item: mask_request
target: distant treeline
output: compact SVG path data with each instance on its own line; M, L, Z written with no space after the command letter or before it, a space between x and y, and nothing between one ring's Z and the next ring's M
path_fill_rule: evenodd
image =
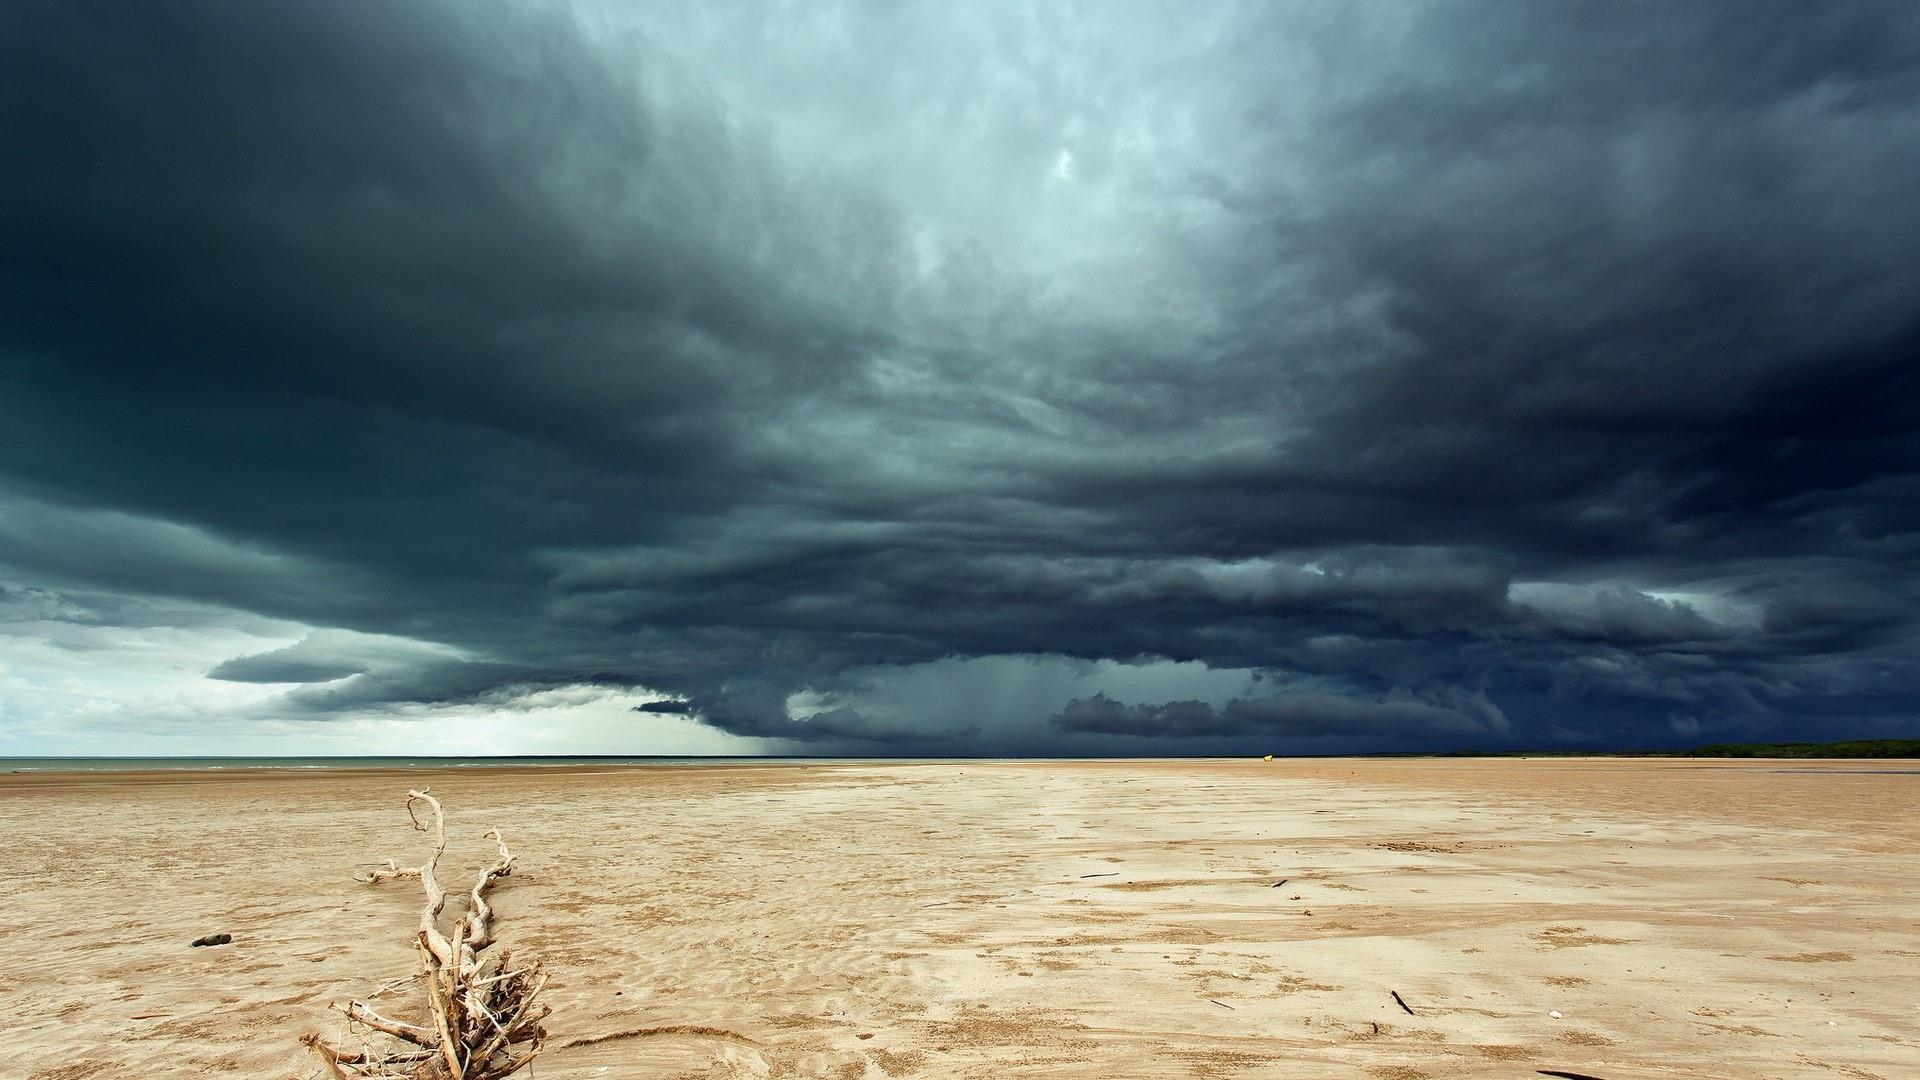
M1920 757L1920 740L1896 739L1878 739L1820 743L1771 743L1749 744L1734 743L1709 745L1683 752L1683 756L1696 757L1781 758L1909 758Z
M1816 743L1727 743L1710 745L1688 750L1648 749L1590 749L1468 750L1433 753L1385 753L1370 755L1376 757L1652 757L1763 758L1920 758L1920 740L1900 739L1879 739Z

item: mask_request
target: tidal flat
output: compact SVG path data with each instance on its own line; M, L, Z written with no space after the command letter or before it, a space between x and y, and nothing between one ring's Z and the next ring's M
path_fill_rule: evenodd
M320 1066L299 1036L377 1043L332 1007L402 981L378 1000L390 1016L408 1013L422 894L418 882L353 880L387 858L417 863L426 844L405 810L406 789L429 786L446 804L449 844L440 873L454 891L495 854L485 830L501 829L517 863L493 894L502 945L545 966L550 1037L530 1073L541 1080L617 1077L1268 1077L1370 1080L1575 1075L1603 1078L1914 1077L1920 1062L1920 767L1909 763L1540 758L1098 761L0 774L0 1012L10 1019L0 1075L46 1080L131 1076L317 1077ZM190 941L222 932L232 943L195 949Z

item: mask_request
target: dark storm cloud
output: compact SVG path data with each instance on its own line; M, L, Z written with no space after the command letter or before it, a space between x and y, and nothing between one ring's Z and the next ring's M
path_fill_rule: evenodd
M1235 699L1218 709L1197 700L1126 706L1102 694L1069 702L1051 721L1061 731L1129 735L1166 739L1251 735L1301 739L1330 735L1365 735L1421 742L1426 740L1476 738L1505 731L1505 722L1496 709L1477 717L1462 711L1410 699L1369 702L1333 694L1302 692L1255 699Z
M813 713L794 726L785 737L812 740L881 744L922 743L927 741L968 738L976 734L978 729L974 727L941 730L910 720L892 719L869 716L849 707L842 706ZM790 733L796 729L806 734L798 736Z
M632 707L634 712L640 712L683 715L690 714L695 711L690 702L669 699L667 700L655 701Z
M261 683L329 683L360 676L359 684L376 683L389 678L397 671L456 671L468 666L446 648L426 647L406 639L337 631L316 631L287 646L270 651L232 658L215 666L206 673L209 678L226 681ZM483 688L493 683L497 676L473 680ZM424 700L434 700L440 693L425 694ZM417 693L406 697L419 701L424 697Z
M230 681L272 683L290 682L295 683L326 682L364 673L365 668L357 662L330 662L320 659L307 659L268 653L236 658L217 665L208 671L208 677Z
M315 628L300 643L209 664L217 681L291 684L279 707L310 718L445 701L499 706L562 686L633 687L675 695L643 709L820 749L1071 746L1087 735L1212 740L1353 736L1385 746L1660 741L1714 733L1912 731L1920 486L1920 15L1908 4L1299 5L1184 16L1170 5L666 7L139 3L105 10L26 2L0 16L0 379L0 567L6 607L90 595L109 623L162 596ZM939 701L903 709L890 689L943 662L1007 657L1134 663L1167 691L1009 687L1013 666L942 668ZM1201 701L1172 686L1183 661L1264 684Z

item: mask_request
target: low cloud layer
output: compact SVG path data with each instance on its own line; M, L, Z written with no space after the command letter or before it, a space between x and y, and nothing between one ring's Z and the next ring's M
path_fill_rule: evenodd
M1920 564L1920 10L1907 3L1491 6L1392 2L1182 11L1160 5L803 5L131 4L103 11L29 1L0 13L1 154L0 284L0 752L92 747L127 729L193 748L246 732L361 732L331 745L371 748L364 724L489 716L505 747L559 715L590 715L595 745L864 754L1660 745L1704 739L1919 735L1915 566ZM140 679L103 679L102 653Z
M1173 701L1154 705L1124 705L1103 694L1073 701L1052 718L1055 727L1066 732L1128 735L1160 739L1241 736L1264 736L1283 740L1332 736L1366 736L1419 742L1450 739L1478 741L1507 731L1505 717L1482 697L1473 712L1417 700L1405 694L1379 701L1365 701L1329 693L1299 692L1252 699L1233 699L1220 709L1198 700Z

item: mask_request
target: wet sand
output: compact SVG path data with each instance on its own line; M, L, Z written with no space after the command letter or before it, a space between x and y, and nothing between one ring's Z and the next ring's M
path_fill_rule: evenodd
M442 875L456 884L492 853L480 833L497 824L520 859L497 895L502 942L552 972L550 1041L532 1077L1282 1077L1375 1080L1580 1074L1599 1078L1916 1077L1920 1066L1920 763L1529 759L1241 761L0 775L0 1015L7 1018L0 1077L317 1076L301 1032L343 1037L346 1020L327 1008L412 972L418 884L358 885L351 876L390 855L412 864L423 849L402 808L405 787L428 783L447 803L451 840ZM233 945L190 949L194 937L231 932Z

